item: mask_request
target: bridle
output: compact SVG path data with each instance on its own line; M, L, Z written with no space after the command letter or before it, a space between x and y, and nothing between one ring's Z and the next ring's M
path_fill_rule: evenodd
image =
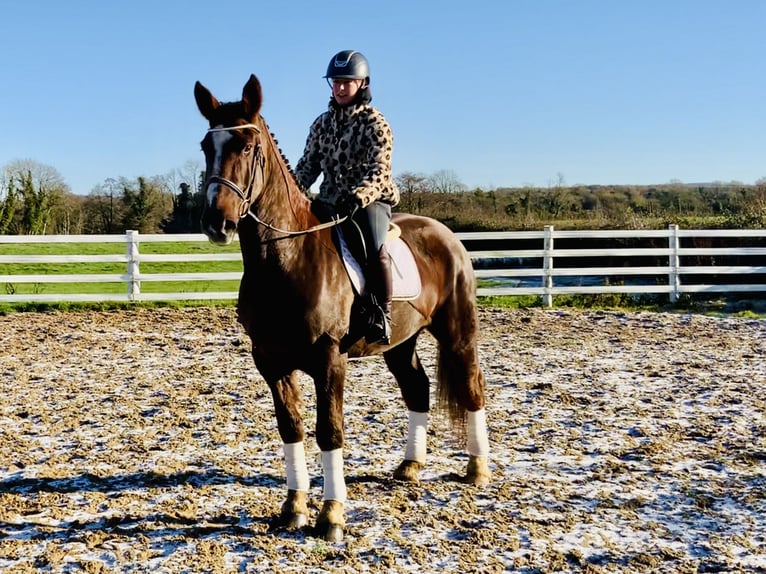
M208 178L205 183L205 191L212 184L217 183L223 185L236 193L239 197L241 201L238 212L240 219L249 213L252 215L250 208L252 190L256 180L256 169L260 166L261 178L264 175L265 159L260 142L258 142L252 155L252 159L250 170L249 183L244 190L231 180L218 175L213 175ZM258 133L262 132L256 124L245 124L226 127L216 127L208 129L208 133L227 131L232 131L242 129L253 129Z
M238 212L240 219L249 215L260 225L283 235L273 239L282 239L304 235L339 225L348 219L348 216L335 218L328 222L319 224L303 230L296 231L280 229L262 220L250 210L252 192L256 179L256 169L260 168L261 180L265 179L265 157L260 141L255 147L251 164L249 182L244 190L231 180L218 175L212 175L206 181L204 186L206 191L211 184L216 183L223 185L237 194L241 201ZM216 127L208 129L208 133L224 131L232 131L242 129L253 129L260 134L261 130L255 123L244 124L225 127Z

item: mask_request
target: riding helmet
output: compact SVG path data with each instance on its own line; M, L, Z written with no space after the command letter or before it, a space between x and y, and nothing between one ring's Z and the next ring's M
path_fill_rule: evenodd
M356 79L365 80L369 84L370 77L368 61L363 54L357 51L349 50L345 50L336 54L331 60L327 68L325 78L330 79L336 78L347 79Z

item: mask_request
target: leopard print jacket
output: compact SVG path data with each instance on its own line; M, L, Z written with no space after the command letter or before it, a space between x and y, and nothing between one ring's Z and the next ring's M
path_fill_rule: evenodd
M359 103L340 108L332 99L328 110L317 118L311 126L302 157L296 164L295 173L300 184L307 190L323 174L319 189L318 200L336 206L348 200L348 195L354 194L363 208L375 201L381 201L394 206L399 202L400 194L391 174L391 164L393 145L393 135L389 125L381 112L367 103Z

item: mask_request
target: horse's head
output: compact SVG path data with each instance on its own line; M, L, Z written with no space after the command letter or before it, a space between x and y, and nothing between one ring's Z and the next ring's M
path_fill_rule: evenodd
M259 114L262 102L261 86L255 75L251 75L243 90L241 102L220 103L201 82L196 82L194 92L196 103L201 113L208 121L210 126L200 145L206 159L205 202L202 218L202 230L214 243L228 244L233 240L239 220L248 213L251 205L257 201L264 184L264 154L262 137L267 130Z

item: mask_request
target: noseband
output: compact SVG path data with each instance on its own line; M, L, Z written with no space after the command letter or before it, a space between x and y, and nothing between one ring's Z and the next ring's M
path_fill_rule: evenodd
M205 191L212 183L218 183L234 191L240 199L239 217L251 216L257 223L273 231L283 234L278 240L307 234L338 225L349 219L348 215L339 218L335 218L331 221L319 224L304 230L295 231L280 229L260 219L250 210L252 190L256 179L256 168L260 168L262 181L264 179L265 157L260 141L255 147L250 172L250 180L244 190L230 180L218 175L210 176L205 183ZM226 127L217 127L208 129L208 133L223 131L231 131L248 128L253 129L260 134L262 130L255 124L250 123Z

